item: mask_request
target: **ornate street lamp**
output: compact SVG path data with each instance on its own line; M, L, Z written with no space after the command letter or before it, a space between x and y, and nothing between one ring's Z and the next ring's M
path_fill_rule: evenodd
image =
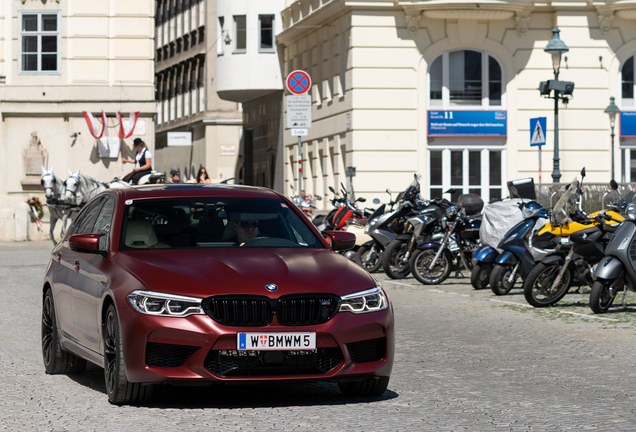
M615 98L610 96L610 104L603 112L609 115L611 130L611 179L613 180L615 179L614 158L614 136L615 138L614 130L616 118L617 114L620 113L620 109L615 105Z
M544 51L552 55L555 82L558 82L558 78L562 54L569 51L569 49L559 37L560 30L557 28L552 29L553 36L545 48ZM554 142L554 147L553 168L552 177L554 183L559 183L561 176L560 169L559 148L558 115L559 89L554 88Z

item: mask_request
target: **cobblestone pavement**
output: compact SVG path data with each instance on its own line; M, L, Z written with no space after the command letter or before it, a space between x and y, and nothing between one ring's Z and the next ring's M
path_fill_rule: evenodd
M378 274L394 303L397 326L396 362L388 391L380 398L351 399L341 396L336 385L325 383L302 385L255 385L203 388L161 388L151 405L116 407L108 404L101 369L93 366L80 376L46 375L42 364L40 346L41 282L49 255L50 243L0 243L0 290L2 294L0 368L0 431L177 431L244 430L311 431L318 430L377 431L576 431L591 430L636 431L636 400L634 359L636 351L636 303L631 295L625 309L594 318L585 304L586 294L570 294L555 307L548 310L528 308L519 289L504 297L495 297L489 290L474 291L465 277L436 286L423 286L412 278L393 282Z

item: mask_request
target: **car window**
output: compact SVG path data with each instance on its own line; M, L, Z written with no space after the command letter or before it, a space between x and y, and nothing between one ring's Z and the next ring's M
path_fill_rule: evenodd
M91 233L103 233L107 234L100 238L100 250L106 250L108 243L108 235L110 231L113 217L113 212L115 201L113 197L107 197L98 214L93 228Z
M148 199L135 200L124 209L120 241L120 250L154 249L229 248L245 247L250 248L325 248L321 241L308 226L308 221L297 214L282 200L276 199L226 197L189 197L183 198Z
M86 209L81 212L76 219L73 225L73 234L84 234L91 233L99 210L103 201L103 197L88 204Z

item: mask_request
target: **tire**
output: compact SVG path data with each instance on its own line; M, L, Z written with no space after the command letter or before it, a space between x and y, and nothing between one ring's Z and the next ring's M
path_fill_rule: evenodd
M410 268L415 278L420 282L426 285L433 285L441 283L449 277L452 267L452 262L448 253L443 253L438 260L435 267L431 272L428 268L438 250L430 249L425 250L417 250L411 257L409 263Z
M378 244L375 245L375 249L372 256L369 256L371 249L371 245L364 244L357 251L355 260L357 264L366 270L370 273L373 273L379 270L382 265L383 252L380 245Z
M121 333L116 310L114 305L109 305L103 325L105 363L104 368L106 387L109 402L116 405L131 404L146 402L151 398L153 389L152 385L143 385L139 383L132 383L128 382L126 375Z
M474 264L471 273L471 283L474 289L479 290L484 289L488 286L490 279L491 271L492 273L493 264L483 263L478 262Z
M490 286L492 291L495 295L502 296L508 294L512 288L513 288L519 277L518 273L516 274L514 279L511 284L508 279L514 267L507 266L495 265L492 271L490 279Z
M616 290L613 295L610 293L609 288L612 282L605 280L596 280L593 285L591 290L589 303L590 307L594 313L598 314L607 312L607 311L612 304L616 296L617 292Z
M81 373L86 369L87 361L69 352L62 349L57 328L57 324L53 296L51 288L48 288L43 298L42 318L41 327L41 340L43 360L45 368L46 374L64 374Z
M390 377L386 376L387 377L382 377L368 378L362 381L355 382L339 383L339 390L346 396L354 397L369 396L381 396L387 389Z
M384 251L382 261L382 266L385 273L392 279L404 279L410 272L409 263L402 263L401 261L407 251L408 245L408 241L392 240L387 246Z
M546 307L554 304L561 300L569 290L572 278L571 268L566 271L561 282L555 291L549 291L554 280L562 266L557 264L549 265L542 263L538 263L529 274L523 285L524 291L524 295L529 304L535 307Z

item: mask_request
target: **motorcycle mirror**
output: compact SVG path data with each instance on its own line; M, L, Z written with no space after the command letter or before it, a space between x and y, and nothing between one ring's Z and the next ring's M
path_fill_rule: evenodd
M320 195L316 195L315 194L314 199L319 201L322 200L322 196Z
M331 186L329 186L329 190L334 194L335 194L335 191L333 187Z
M378 204L380 204L380 199L376 198L374 198L373 201L373 203L377 205Z
M611 179L610 184L611 189L615 190L615 192L618 188L618 185L616 181L613 179Z
M581 171L581 175L583 179L586 175L585 167L583 167Z
M364 202L362 203L366 202L366 199L364 197L359 197L361 198L356 199L356 202Z
M388 188L387 187L386 192L390 195L391 194L391 190Z
M450 189L449 189L445 192L444 193L450 194L454 194L458 191L456 189L452 188Z

